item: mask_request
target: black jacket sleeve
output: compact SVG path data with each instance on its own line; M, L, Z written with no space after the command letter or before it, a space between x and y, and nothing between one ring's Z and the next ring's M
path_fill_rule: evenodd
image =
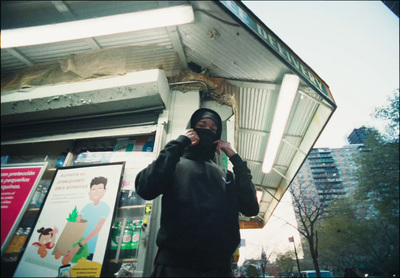
M163 194L172 177L178 162L183 154L185 147L189 146L191 142L188 137L181 135L175 140L170 141L160 153L157 159L152 163L140 172L138 174L135 181L135 186L137 194L145 200L150 200L155 198L161 194Z
M242 213L247 216L256 216L259 212L259 205L257 201L255 188L252 182L251 170L247 166L247 162L242 160L242 158L238 154L234 154L230 159L233 165L233 169L235 176L235 183L237 190L238 194L238 198L239 210Z

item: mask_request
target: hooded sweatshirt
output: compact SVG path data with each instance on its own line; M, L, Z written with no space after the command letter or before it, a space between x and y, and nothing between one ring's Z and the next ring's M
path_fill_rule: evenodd
M135 185L137 193L146 200L151 200L162 194L162 207L160 228L156 241L159 248L156 263L176 267L205 270L218 269L230 269L232 255L240 243L238 216L239 211L247 216L258 215L259 208L251 175L246 163L237 153L229 159L233 165L233 173L211 161L215 154L215 145L211 143L220 138L222 129L221 121L217 113L209 109L199 109L192 116L190 123L192 129L201 118L212 118L218 127L217 134L207 129L195 129L200 138L198 146L190 147L191 139L182 135L168 143L155 161L137 175Z

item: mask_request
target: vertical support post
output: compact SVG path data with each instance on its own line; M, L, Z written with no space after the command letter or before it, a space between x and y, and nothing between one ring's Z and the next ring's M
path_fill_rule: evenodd
M300 276L300 271L301 271L300 269L298 257L296 248L294 238L294 236L290 237L289 238L289 242L293 242L294 248L296 259L298 270Z

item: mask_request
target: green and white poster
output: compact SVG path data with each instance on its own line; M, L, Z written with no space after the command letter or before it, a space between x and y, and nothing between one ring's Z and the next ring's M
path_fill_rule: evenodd
M23 255L14 274L15 277L57 277L68 274L72 277L99 277L103 266L107 246L116 204L118 193L121 187L125 162L112 163L73 167L58 168L37 222L34 228Z

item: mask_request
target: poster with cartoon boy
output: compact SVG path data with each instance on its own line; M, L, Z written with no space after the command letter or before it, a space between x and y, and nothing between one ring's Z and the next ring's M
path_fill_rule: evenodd
M68 251L64 256L62 261L63 265L67 264L71 261L81 248L87 243L88 253L90 254L85 258L92 261L95 250L99 233L103 226L110 212L110 207L106 203L101 201L106 193L107 178L101 176L93 178L90 184L89 198L92 202L86 205L81 211L77 218L77 222L81 222L81 220L87 220L87 225L82 238L75 247Z
M24 252L19 260L14 277L55 277L59 275L60 269L69 265L73 277L100 277L107 250L113 215L116 208L117 196L122 184L125 162L108 163L58 168L54 177L48 194L44 202L39 216Z

